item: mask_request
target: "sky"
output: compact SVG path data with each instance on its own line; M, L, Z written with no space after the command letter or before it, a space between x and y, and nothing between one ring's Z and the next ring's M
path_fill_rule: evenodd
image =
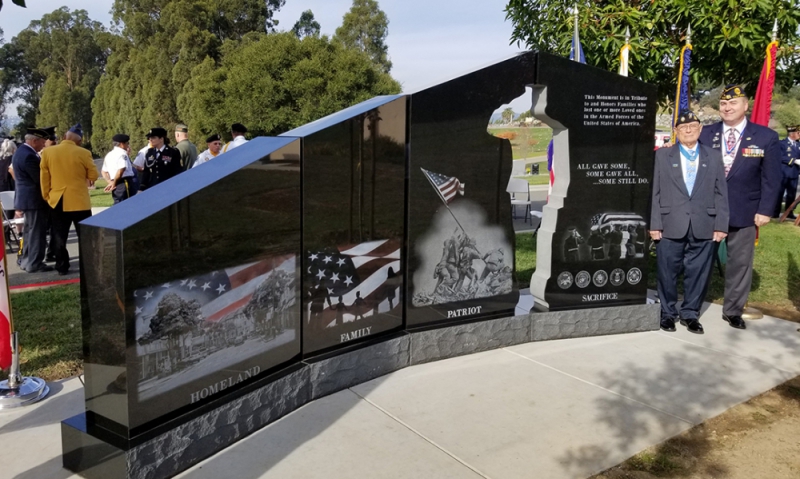
M390 74L401 83L406 94L434 85L507 58L525 48L509 44L513 25L505 19L504 10L507 0L379 0L379 5L389 19L389 34L386 41L393 66ZM85 9L92 19L107 25L111 22L110 8L114 0L27 0L28 8L23 10L7 0L0 14L0 27L4 32L4 39L9 40L27 26L33 20L64 5L72 9ZM304 10L312 10L323 34L333 35L352 4L352 0L287 0L284 6L277 14L278 30L290 30ZM530 109L530 100L513 102L512 107L518 113Z

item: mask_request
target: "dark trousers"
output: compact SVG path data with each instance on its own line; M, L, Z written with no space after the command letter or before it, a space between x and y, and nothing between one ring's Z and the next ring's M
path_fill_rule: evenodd
M27 271L32 272L38 270L44 265L46 246L46 239L48 219L50 216L51 211L48 206L47 208L24 210L24 233L21 268Z
M678 239L662 238L657 244L657 288L661 304L661 318L669 318L698 319L699 311L707 292L715 248L713 240L707 239L699 239L694 236L690 225L689 230L684 238ZM679 315L676 307L678 291L678 277L682 269L684 273L684 297Z
M798 181L798 176L788 177L784 175L782 181L780 190L781 192L774 216L776 217L780 216L781 208L781 202L785 202L785 208L789 208L795 200L797 195Z
M69 254L67 250L67 241L69 232L71 225L75 225L76 232L80 238L80 231L79 222L87 218L92 216L91 210L71 211L67 212L63 211L63 197L53 210L54 241L55 255L56 260L55 265L55 269L62 273L66 273L69 269Z
M116 186L112 192L112 197L114 201L114 205L136 194L137 190L137 185L133 178L121 178Z
M725 287L723 305L723 314L730 316L737 316L742 314L748 298L751 287L753 271L753 262L755 246L756 230L755 225L744 228L731 228L726 239L727 247L727 262L725 272Z

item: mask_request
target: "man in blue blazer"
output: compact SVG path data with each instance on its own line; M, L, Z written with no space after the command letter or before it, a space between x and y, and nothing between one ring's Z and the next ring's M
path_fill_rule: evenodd
M24 211L24 235L22 255L20 266L24 270L30 273L52 271L52 267L44 264L46 247L46 237L49 217L51 209L43 198L40 181L40 158L39 153L44 147L47 140L50 136L47 131L36 128L28 128L25 137L25 143L20 146L12 158L12 163L16 184L15 202L14 209Z
M792 205L797 196L798 178L800 174L800 142L800 126L787 126L787 138L781 140L780 145L782 156L781 160L782 176L782 183L780 189L779 199L773 217L777 219L780 215L781 203L783 200L787 209ZM791 210L787 216L788 220L797 218Z
M700 143L721 152L725 168L729 197L730 219L727 241L727 263L725 275L725 289L723 307L723 319L736 329L747 329L741 317L751 288L756 228L768 223L778 201L782 176L780 164L781 154L778 135L773 130L750 122L745 117L748 107L748 96L741 85L729 85L724 88L719 102L721 122L705 127L699 138Z
M727 235L729 218L727 185L720 153L697 142L702 128L699 120L689 109L679 113L675 128L677 139L676 145L656 151L650 224L650 235L657 245L657 286L661 307L661 330L675 331L675 321L678 317L691 333L702 334L704 329L697 319L708 288L716 242L721 242ZM676 308L678 276L684 271L684 297L679 314Z

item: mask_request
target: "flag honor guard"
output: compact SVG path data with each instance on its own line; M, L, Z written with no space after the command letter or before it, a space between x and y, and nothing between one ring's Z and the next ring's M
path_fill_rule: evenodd
M0 410L20 407L32 404L45 397L49 392L49 388L44 380L36 377L23 377L20 372L19 353L19 346L17 332L13 331L6 263L6 249L3 235L0 235L0 273L3 278L0 284L0 369L9 369L8 379L0 382Z

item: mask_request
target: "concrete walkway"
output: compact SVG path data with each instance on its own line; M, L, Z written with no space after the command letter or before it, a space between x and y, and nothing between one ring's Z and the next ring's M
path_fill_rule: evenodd
M47 285L51 283L59 284L68 281L76 282L79 278L79 260L78 256L79 250L77 235L73 226L70 231L67 243L67 248L70 258L70 270L69 274L62 276L55 271L31 273L22 270L16 263L17 253L17 246L13 245L14 252L6 250L8 256L7 263L9 284L13 291L23 291L41 285ZM93 207L92 210L93 215L108 209L107 207ZM47 262L50 267L55 263Z
M654 445L800 374L800 336L798 324L772 318L749 322L747 331L734 330L721 320L721 306L708 305L701 318L707 334L696 336L680 327L677 333L653 332L528 344L411 367L313 402L178 476L187 479L216 479L224 476L244 479L431 478L584 478L614 465L649 446ZM53 384L53 396L28 410L0 413L0 463L5 468L3 477L19 479L62 478L73 477L60 467L60 420L82 410L82 390L76 378Z

